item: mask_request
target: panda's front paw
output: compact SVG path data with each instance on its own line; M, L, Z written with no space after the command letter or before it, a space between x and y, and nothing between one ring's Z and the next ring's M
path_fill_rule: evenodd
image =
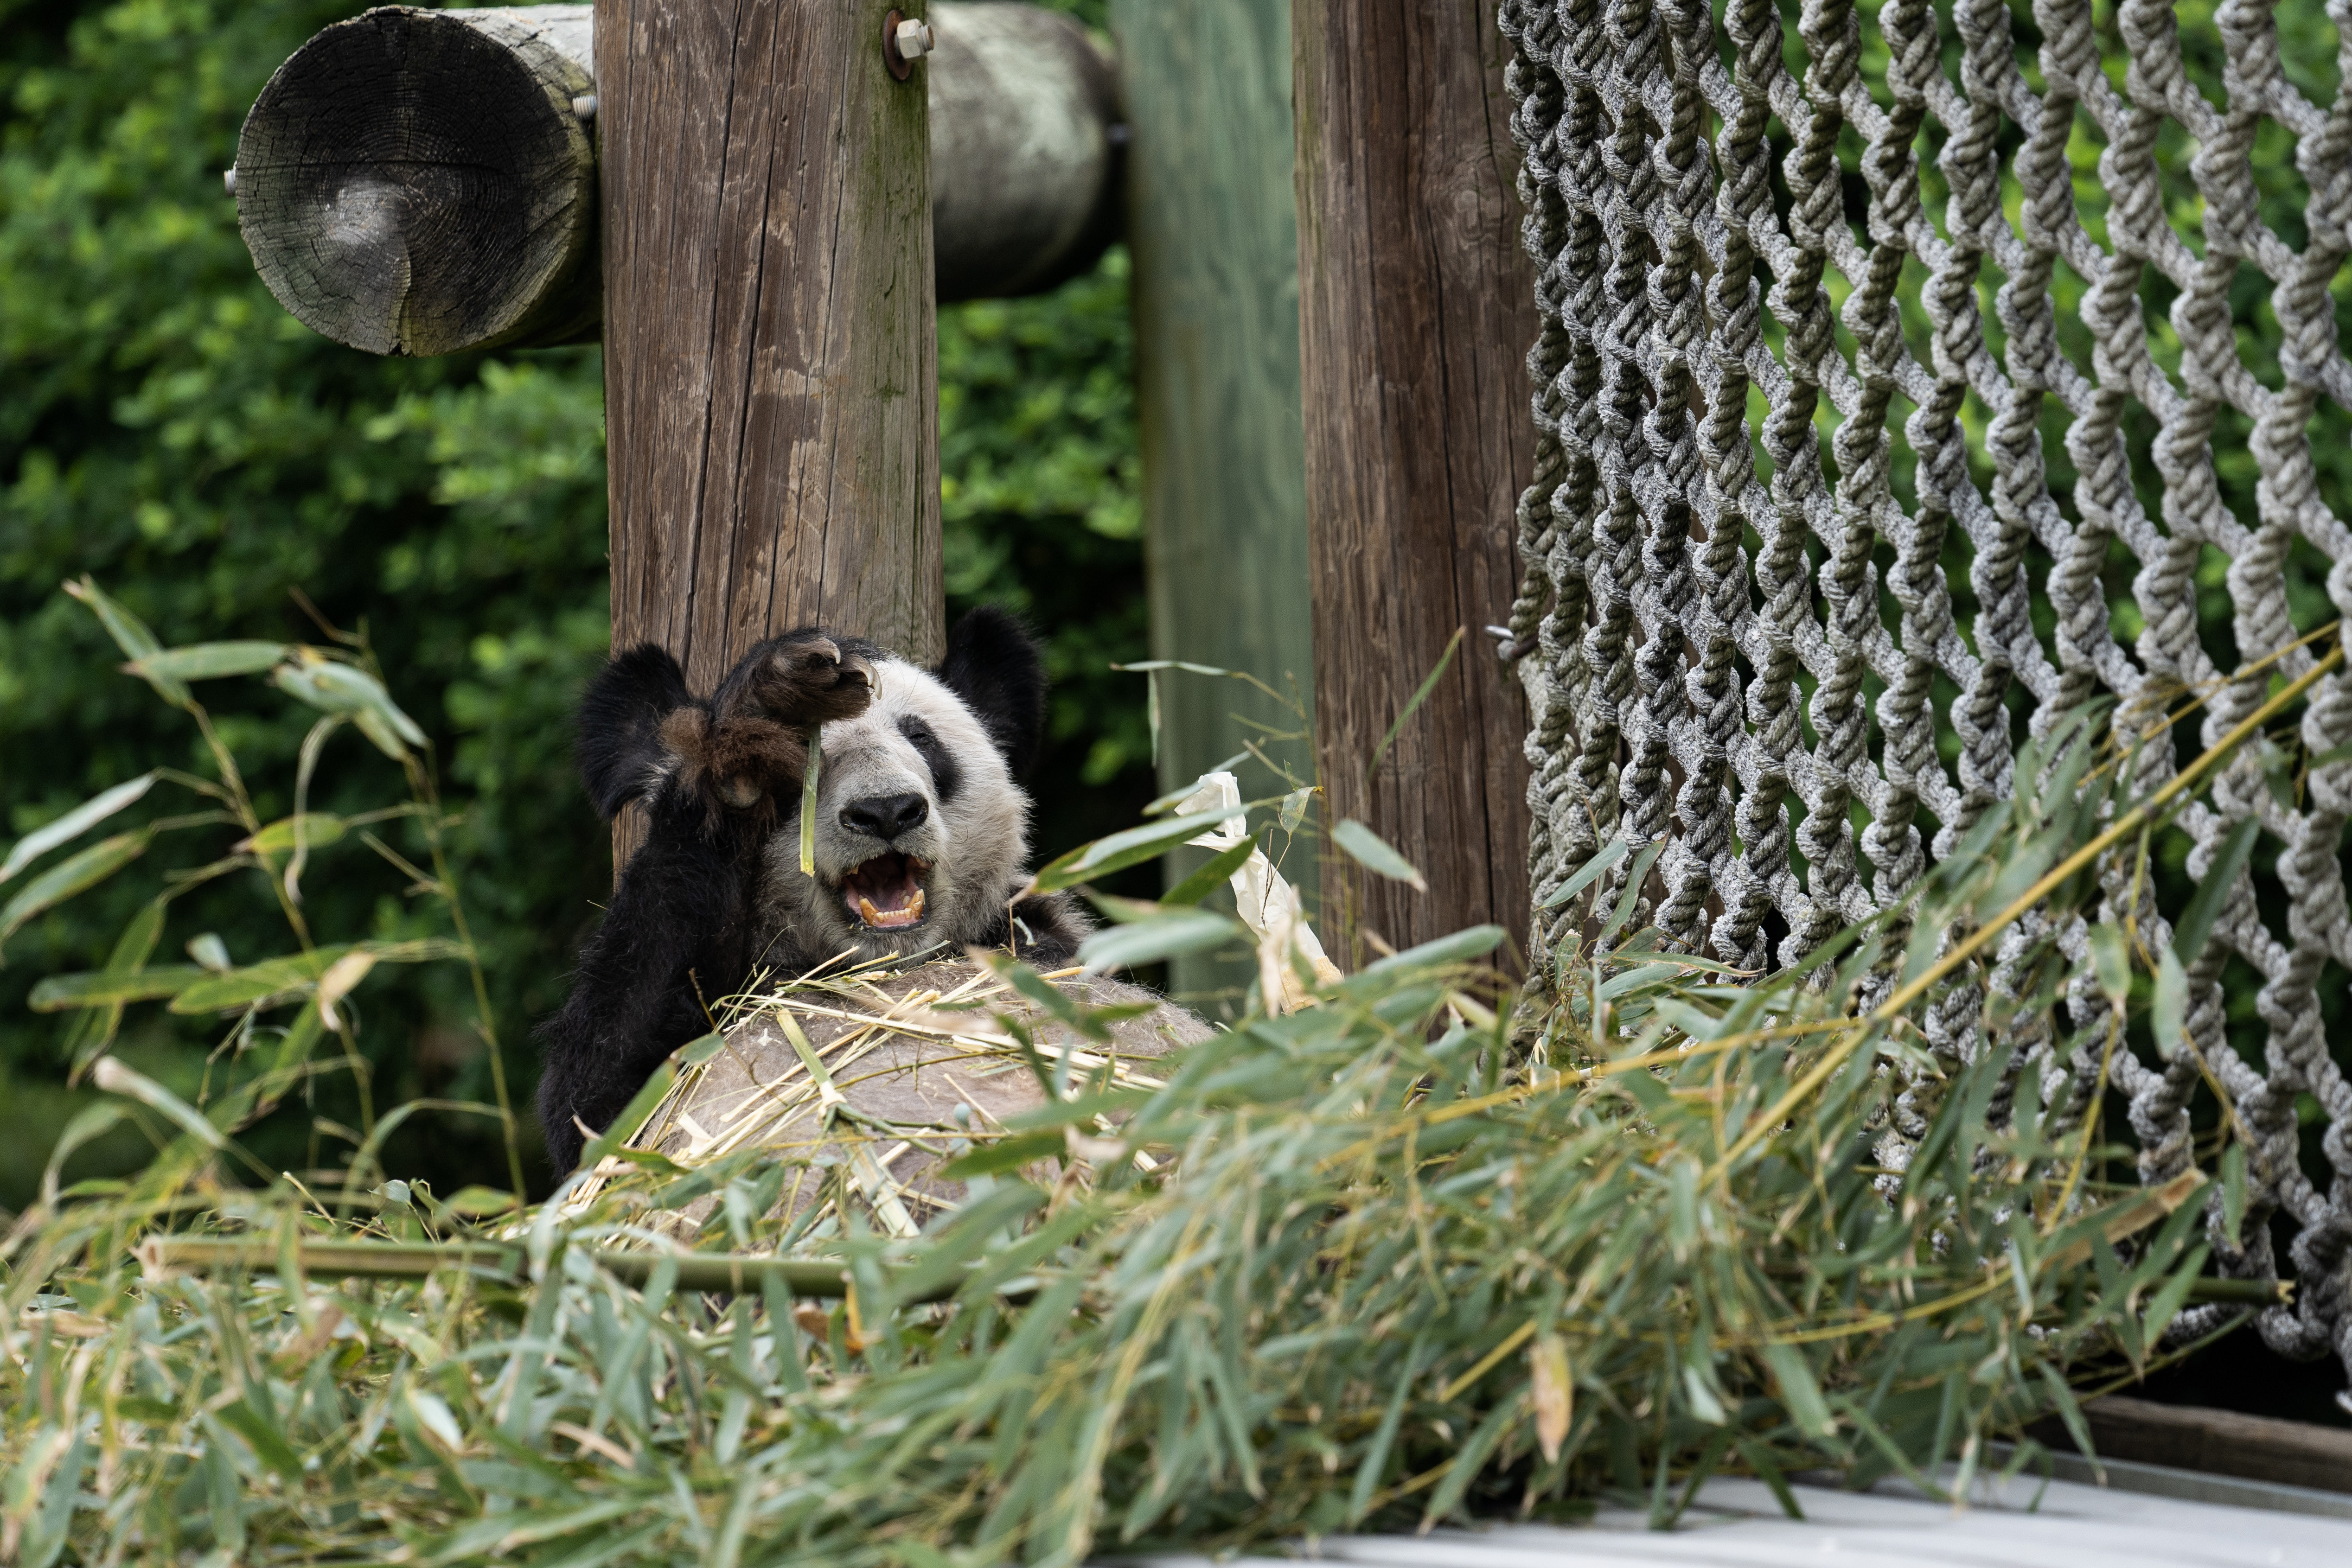
M866 660L822 636L783 645L771 655L751 693L756 705L775 721L790 725L813 725L856 717L865 711L873 697L874 671Z
M798 789L806 763L806 741L814 727L862 715L872 700L876 673L865 658L821 634L775 639L754 650L721 685L709 705L707 727L677 749L698 763L688 782L707 790L714 809L765 810L777 796Z

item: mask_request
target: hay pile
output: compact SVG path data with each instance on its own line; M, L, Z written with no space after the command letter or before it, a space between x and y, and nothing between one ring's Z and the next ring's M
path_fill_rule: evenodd
M1148 1092L1163 1082L1147 1069L1174 1050L1206 1039L1212 1030L1197 1016L1142 988L1070 968L1036 977L964 958L936 958L908 968L886 961L799 978L740 1000L721 1040L685 1068L625 1146L656 1153L689 1170L748 1150L765 1149L793 1170L779 1201L792 1216L815 1207L803 1233L832 1234L838 1229L838 1177L848 1181L850 1197L885 1234L910 1238L925 1219L964 1202L966 1182L939 1174L941 1166L1015 1132L1040 1109L1072 1096ZM1029 1175L1069 1139L1103 1139L1116 1134L1110 1115L1097 1113L1089 1124L1014 1146L1035 1150Z

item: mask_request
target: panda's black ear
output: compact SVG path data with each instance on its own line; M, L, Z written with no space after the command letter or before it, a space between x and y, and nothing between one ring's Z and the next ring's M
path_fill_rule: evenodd
M1019 620L1001 610L984 605L965 614L950 632L945 658L933 673L973 710L1003 756L1016 779L1025 772L1039 747L1045 716L1047 685L1038 645Z
M604 818L612 819L632 800L651 791L664 774L667 754L660 737L663 722L680 708L695 706L680 667L667 650L648 642L614 657L588 685L580 704L575 743L576 756L591 800Z

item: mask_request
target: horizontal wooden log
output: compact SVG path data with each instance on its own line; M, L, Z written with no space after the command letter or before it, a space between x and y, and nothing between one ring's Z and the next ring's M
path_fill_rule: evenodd
M2217 1409L2171 1406L2113 1396L2085 1402L2082 1410L2099 1457L2105 1458L2158 1465L2209 1475L2232 1476L2330 1491L2352 1492L2352 1431ZM2052 1417L2034 1428L2034 1435L2062 1449L2075 1446L2061 1423Z
M438 12L388 6L322 30L275 73L248 115L240 136L234 185L241 231L262 277L286 309L323 336L373 353L425 356L506 342L553 343L592 336L602 310L594 246L597 187L590 126L572 104L593 97L587 6Z
M230 181L242 233L262 277L288 311L324 336L373 353L425 356L492 346L538 346L597 340L604 310L598 231L593 7L551 5L453 11L383 6L322 30L278 69L247 117ZM1074 21L1028 5L940 3L929 7L934 47L913 67L928 75L938 295L950 299L1036 292L1090 267L1115 233L1120 135L1112 68Z
M936 2L928 8L936 37L929 81L932 210L939 300L1012 297L1043 291L1091 267L1117 231L1123 133L1112 67L1072 18L1028 4Z

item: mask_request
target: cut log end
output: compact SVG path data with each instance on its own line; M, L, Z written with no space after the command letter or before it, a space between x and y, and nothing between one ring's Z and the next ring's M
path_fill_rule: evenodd
M593 336L601 303L593 257L596 204L593 145L572 100L593 92L587 59L567 54L562 29L531 25L530 14L453 13L386 6L322 30L278 70L249 113L239 140L235 191L242 233L263 279L288 311L322 335L367 352L424 356L499 343L551 343Z

